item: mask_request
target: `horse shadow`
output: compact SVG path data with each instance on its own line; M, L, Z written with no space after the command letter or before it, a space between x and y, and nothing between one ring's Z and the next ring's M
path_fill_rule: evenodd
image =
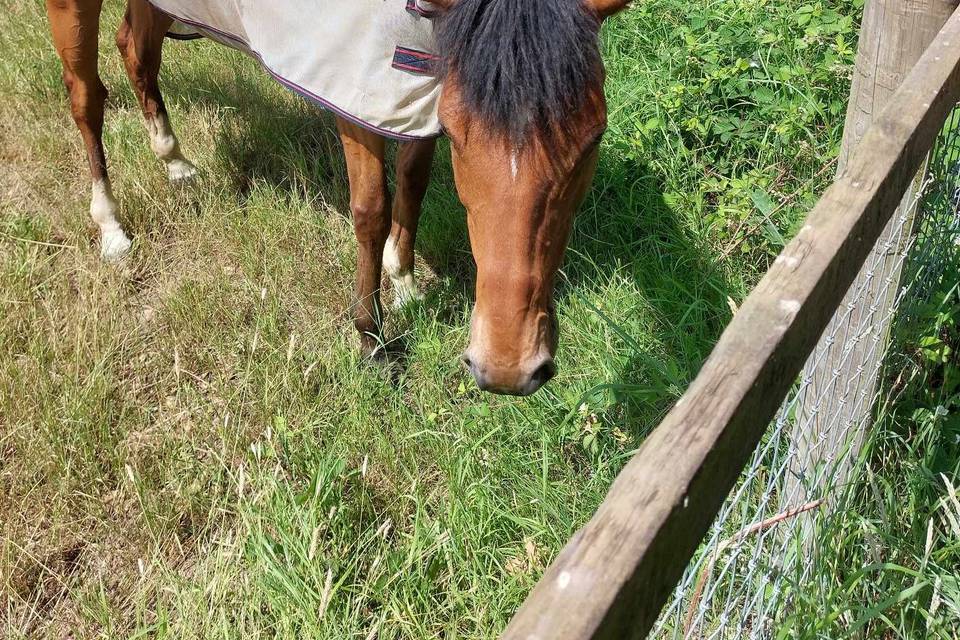
M587 306L599 315L629 354L609 367L614 376L604 389L628 414L626 424L648 424L666 409L696 372L729 318L727 299L732 284L707 247L680 224L678 214L665 200L662 180L630 150L619 149L615 144L603 147L593 187L575 219L572 235L555 293L560 304ZM242 125L227 125L216 137L216 153L235 180L238 199L244 199L254 183L265 182L280 190L306 189L320 193L328 206L349 218L349 184L333 115L301 100L277 100L277 94L251 72L237 72L235 79L211 92L208 79L187 66L165 92L177 108L237 109L243 112ZM428 281L426 304L439 321L455 327L464 321L464 311L472 305L475 276L464 211L455 192L447 142L441 139L424 205L417 242L418 258L436 276ZM624 277L628 285L641 293L640 305L653 320L654 341L667 346L647 348L631 336L632 318L609 318L597 304L603 300L605 283ZM407 336L402 332L388 344L388 350L403 370Z
M733 287L710 248L683 223L680 211L665 200L663 180L631 150L620 149L617 142L603 148L594 184L574 223L574 227L556 296L571 306L581 305L600 318L621 357L609 356L606 369L611 373L608 382L597 386L606 398L597 400L603 405L619 407L618 421L629 426L639 438L652 428L693 379L729 319L728 296ZM605 308L605 296L612 281L626 280L627 291L637 291L636 312L613 317Z
M349 186L340 140L333 115L302 99L283 99L286 92L263 81L264 72L236 53L227 51L219 45L199 41L201 45L217 47L223 55L240 57L241 62L226 66L234 72L212 81L205 69L187 65L178 66L163 85L164 97L175 123L178 112L198 109L236 112L241 117L225 119L214 140L216 160L233 180L238 200L244 201L258 182L290 192L299 187L323 196L324 204L345 216L349 216Z

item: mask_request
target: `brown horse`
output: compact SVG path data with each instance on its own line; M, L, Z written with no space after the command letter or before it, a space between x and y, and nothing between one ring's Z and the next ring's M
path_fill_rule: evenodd
M598 42L599 22L626 6L628 0L433 0L438 10L436 37L443 85L440 100L440 120L451 143L456 188L467 210L470 243L478 271L470 343L462 358L483 390L522 395L533 393L554 375L557 332L553 299L554 282L568 241L574 212L583 198L595 172L598 143L607 123ZM435 148L433 139L401 143L396 162L396 195L391 199L384 162L386 138L338 116L350 184L350 202L358 245L355 320L364 352L373 355L380 345L380 269L385 268L401 301L417 296L413 275L415 234ZM101 231L101 254L108 261L125 256L131 244L117 219L118 206L110 186L101 136L107 92L98 75L97 48L101 0L45 0L54 42L61 59L73 116L85 142L93 184L90 212ZM181 152L164 107L158 82L162 45L173 20L144 0L129 0L116 41L144 115L152 149L166 165L171 182L189 181L197 171Z

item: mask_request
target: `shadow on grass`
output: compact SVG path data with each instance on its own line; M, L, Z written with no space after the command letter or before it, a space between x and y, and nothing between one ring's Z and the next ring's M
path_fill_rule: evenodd
M346 215L349 210L349 191L341 144L332 115L304 101L277 100L274 89L266 90L258 69L242 67L224 83L222 76L215 80L202 74L203 70L187 66L176 69L177 73L169 79L161 78L164 97L175 122L178 110L204 107L219 111L230 110L240 114L239 118L226 120L216 139L216 155L234 178L239 202L245 200L256 183L265 183L289 191L303 187L315 195L319 193L330 207ZM172 46L184 46L183 42Z
M667 346L656 352L632 339L639 330L631 317L610 317L594 309L624 342L632 355L612 365L616 380L605 387L627 410L627 424L648 424L670 404L693 376L728 320L727 297L732 287L707 250L691 238L665 200L659 179L615 144L605 146L592 191L578 214L557 292L558 300L592 305L590 298L602 295L602 285L617 277L644 294L638 305L656 319L656 341ZM224 128L217 140L217 154L236 179L238 198L243 201L254 183L265 182L282 190L302 190L322 194L325 202L348 217L349 191L339 138L332 115L310 105L275 98L252 73L236 73L235 80L211 92L210 81L186 67L165 90L170 103L237 109L242 118ZM418 234L418 256L440 277L428 293L427 303L441 322L459 324L463 309L472 303L475 271L468 241L465 217L454 188L447 143L441 140ZM388 350L403 369L407 350L403 336L392 341Z
M614 148L601 158L593 189L576 220L563 272L568 276L558 287L557 298L578 299L604 320L628 355L607 367L615 373L615 379L601 388L612 396L607 403L620 405L624 420L639 437L646 434L687 386L712 348L729 318L727 298L733 288L707 248L698 243L681 224L680 215L665 202L661 181L646 166ZM627 280L631 289L642 292L634 311L613 318L600 307L605 284L614 278ZM654 319L651 341L640 340L643 334L651 331L650 325L641 323L640 315Z

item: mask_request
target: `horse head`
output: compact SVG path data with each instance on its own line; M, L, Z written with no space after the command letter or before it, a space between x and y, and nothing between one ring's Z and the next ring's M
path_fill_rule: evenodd
M482 389L509 394L530 395L554 376L558 331L553 297L555 281L569 239L573 216L589 188L596 169L599 143L607 124L598 36L601 20L627 5L627 0L446 0L433 3L442 9L436 33L444 84L440 101L440 120L450 141L456 188L466 209L471 248L477 267L476 301L472 316L470 342L462 359Z

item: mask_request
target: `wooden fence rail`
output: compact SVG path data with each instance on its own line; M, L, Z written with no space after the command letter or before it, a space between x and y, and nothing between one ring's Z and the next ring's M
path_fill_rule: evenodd
M570 541L548 569L501 637L506 640L568 640L644 638L791 386L905 192L960 95L960 12L955 12L863 137L841 174L810 213L804 227L782 253L736 314L690 387L617 478L595 515Z

